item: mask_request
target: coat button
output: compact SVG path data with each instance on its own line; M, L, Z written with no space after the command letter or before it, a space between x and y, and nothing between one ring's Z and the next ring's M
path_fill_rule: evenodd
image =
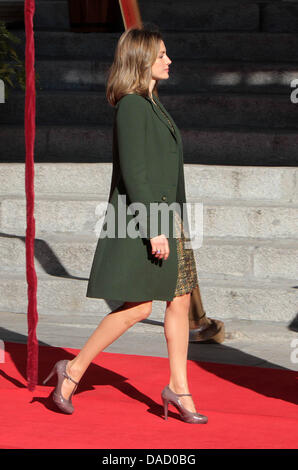
M165 201L167 199L166 196L162 196L162 198L161 199Z

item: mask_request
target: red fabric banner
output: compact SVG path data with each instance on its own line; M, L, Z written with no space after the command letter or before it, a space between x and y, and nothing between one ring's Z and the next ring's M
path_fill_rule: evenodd
M119 0L119 3L120 7L125 30L129 29L131 27L141 27L142 25L141 17L139 8L137 0Z
M35 55L33 24L33 20L35 9L35 0L25 0L24 10L26 41L25 54L26 83L25 100L25 114L24 118L25 132L25 146L26 150L25 163L25 180L26 202L26 220L27 224L25 241L26 249L26 266L27 288L28 299L27 316L28 328L27 351L27 372L28 390L33 391L38 381L38 343L36 335L36 328L38 320L36 291L37 289L37 278L34 263L34 248L35 230L34 207L34 152L35 130L35 116L36 112L35 103L35 71L34 67Z

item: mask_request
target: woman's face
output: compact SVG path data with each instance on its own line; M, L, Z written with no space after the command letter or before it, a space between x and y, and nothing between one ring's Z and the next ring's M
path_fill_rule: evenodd
M166 54L166 49L165 45L163 41L160 41L160 47L158 55L155 62L152 67L152 79L157 80L165 79L169 78L169 65L172 62Z

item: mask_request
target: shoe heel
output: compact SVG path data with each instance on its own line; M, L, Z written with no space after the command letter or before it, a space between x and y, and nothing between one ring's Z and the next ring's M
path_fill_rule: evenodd
M162 392L161 396L163 401L164 406L165 420L168 416L168 404L169 402L177 408L179 412L181 419L186 422L191 423L208 423L208 417L196 412L192 412L184 407L179 399L180 396L191 396L191 394L187 393L178 394L174 392L170 389L169 385L167 385Z
M168 404L169 402L165 399L162 397L164 408L164 415L166 421L168 418Z
M54 374L56 371L56 363L49 375L43 382L43 384L46 384L49 380Z

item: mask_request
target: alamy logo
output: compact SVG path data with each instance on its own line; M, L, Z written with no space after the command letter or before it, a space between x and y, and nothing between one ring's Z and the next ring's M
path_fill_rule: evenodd
M4 82L1 78L0 80L0 103L5 103L5 87Z
M185 248L199 249L202 245L203 239L203 203L183 203L182 210L178 203L174 202L170 204L153 202L148 204L136 203L126 204L126 195L118 195L116 205L118 209L117 211L112 203L100 203L96 208L95 213L99 217L94 230L98 238L127 238L136 238L140 236L150 236L150 238L155 237L160 230L167 238L171 232L176 237L181 237L181 231L179 226L173 227L175 219L174 213L177 212L179 219L187 222L183 224L182 229L186 237L185 242ZM138 215L134 216L136 211L138 211ZM128 215L130 220L125 217ZM172 212L172 217L169 216Z

